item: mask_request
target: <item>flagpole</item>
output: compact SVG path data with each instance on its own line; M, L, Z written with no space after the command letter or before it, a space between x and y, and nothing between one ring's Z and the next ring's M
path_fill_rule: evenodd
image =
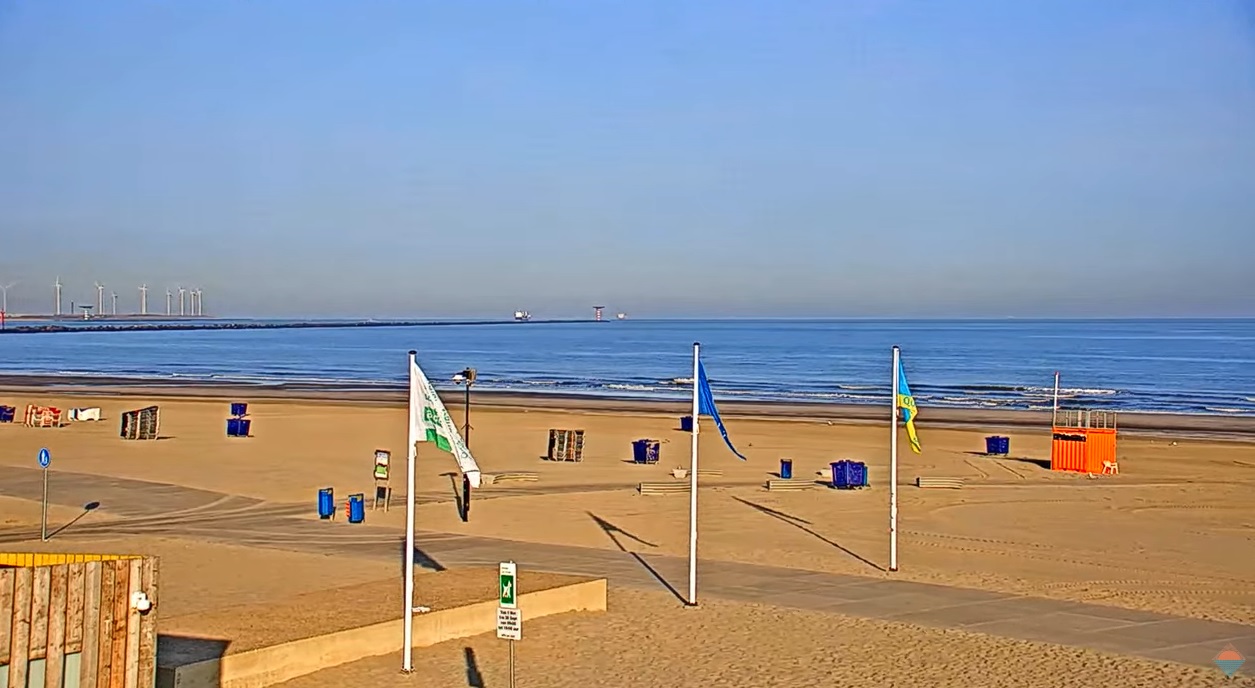
M1057 416L1059 404L1060 373L1056 370L1054 377L1054 389L1052 413L1052 432L1057 423Z
M699 401L699 342L693 342L693 374L691 442L690 484L690 522L689 545L689 587L687 604L694 607L697 603L696 594L697 570L697 544L698 442L700 406Z
M890 451L890 482L889 486L890 502L890 552L889 571L897 571L897 520L898 514L897 491L897 470L898 404L900 365L900 348L895 345L892 349L892 399Z
M416 351L410 350L408 354L409 366L409 407L407 437L407 493L404 579L403 642L403 672L413 672L412 659L412 634L414 598L414 563L415 533L414 522L416 495L415 482L417 431L415 420L415 388L414 371L416 364Z

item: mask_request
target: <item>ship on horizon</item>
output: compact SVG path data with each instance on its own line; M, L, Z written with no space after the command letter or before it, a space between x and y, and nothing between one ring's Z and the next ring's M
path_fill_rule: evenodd
M531 317L530 312L523 310L516 310L514 313L514 320L518 322L525 322L530 321Z

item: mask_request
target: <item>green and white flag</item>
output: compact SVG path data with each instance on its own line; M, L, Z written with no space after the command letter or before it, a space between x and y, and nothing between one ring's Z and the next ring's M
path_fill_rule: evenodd
M410 357L410 396L409 404L411 431L410 436L420 442L432 442L440 449L452 455L460 470L469 480L472 488L479 488L481 480L480 470L443 403L415 359Z

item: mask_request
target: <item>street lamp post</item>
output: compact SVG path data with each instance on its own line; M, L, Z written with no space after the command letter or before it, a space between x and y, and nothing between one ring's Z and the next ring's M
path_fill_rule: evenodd
M469 367L454 375L453 381L464 387L464 413L463 438L468 450L470 434L472 427L470 423L470 393L472 385L476 382L477 372L474 368ZM461 517L464 522L468 522L470 509L471 489L469 478L464 475L463 477L461 506L462 510Z

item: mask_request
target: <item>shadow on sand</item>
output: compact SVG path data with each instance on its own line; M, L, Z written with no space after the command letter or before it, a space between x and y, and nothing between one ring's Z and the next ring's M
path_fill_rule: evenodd
M733 499L751 508L803 531L876 570L881 571L885 570L880 566L851 550L813 530L809 521L744 499L733 495Z
M470 647L464 647L464 661L465 665L467 686L471 688L485 688L484 678L478 664L474 649Z
M652 548L658 546L629 533L590 512L585 513L603 530L619 550L630 555L658 582L662 585L681 602L687 602L677 589L673 586L637 552L627 550L620 540L618 535Z
M101 506L99 501L93 501L84 505L82 512L66 523L47 534L49 539L68 529L92 512Z

